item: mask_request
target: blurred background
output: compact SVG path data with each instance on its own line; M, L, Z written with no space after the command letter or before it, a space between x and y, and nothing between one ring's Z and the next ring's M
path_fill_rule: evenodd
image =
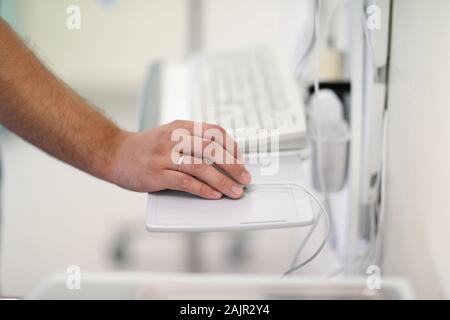
M298 229L252 232L241 234L203 234L197 241L196 252L191 252L192 240L181 234L148 234L144 229L146 195L128 192L84 174L52 158L10 133L2 132L3 176L1 275L4 294L20 296L26 294L49 274L64 272L69 265L79 265L83 271L134 270L149 271L251 272L280 274L285 271L304 232ZM122 127L129 130L137 130L139 96L148 67L154 61L173 63L182 62L194 48L193 43L206 52L262 44L287 45L297 34L279 32L287 27L285 16L292 7L292 0L233 0L203 1L203 17L195 16L192 11L198 3L187 0L97 0L60 1L46 0L7 0L2 2L2 14L49 68ZM72 4L80 5L82 18L81 30L71 31L66 28L66 8ZM333 266L320 267L320 260L304 272L321 274L334 271ZM306 36L312 32L311 16L302 22L289 20L289 23L303 23ZM197 19L202 19L204 28L197 30L201 40L192 39L192 30L196 28Z
M378 258L384 274L405 278L413 284L419 297L450 297L448 238L450 200L447 195L450 188L449 108L450 94L448 87L450 40L448 12L450 4L447 0L363 0L322 0L320 81L351 82L352 98L351 109L346 103L346 120L351 126L351 151L349 155L349 177L342 192L331 196L334 220L340 224L335 250L327 250L298 274L323 277L340 274L343 263L358 265L370 244L367 234L370 227L377 226ZM55 160L4 129L0 134L2 154L1 245L0 269L2 293L12 296L24 296L52 273L65 273L68 266L78 264L83 272L136 271L266 274L279 275L286 270L297 247L306 232L302 229L292 229L237 233L210 233L192 237L181 234L152 234L144 230L146 195L129 192L91 177ZM149 66L156 62L174 64L184 62L194 51L220 51L237 48L249 48L262 44L287 49L292 63L309 47L314 23L310 0L0 0L1 13L30 47L53 72L125 129L138 131L140 97ZM381 32L368 33L362 26L365 9L374 2L383 9ZM66 25L68 5L78 5L81 10L81 30L68 30ZM386 212L386 221L369 222L371 204ZM311 70L307 66L297 74L305 88L311 87ZM366 270L350 270L350 274L367 276ZM383 195L379 186L381 174L385 178Z

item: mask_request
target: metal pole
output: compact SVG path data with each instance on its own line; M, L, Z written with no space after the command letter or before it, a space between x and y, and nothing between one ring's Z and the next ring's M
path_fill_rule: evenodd
M203 42L202 32L203 12L203 0L189 0L188 17L188 33L187 38L188 42L187 51L188 55L202 50ZM202 268L201 254L201 250L200 246L201 242L201 234L190 233L186 235L187 252L186 259L187 270L190 272L201 272Z

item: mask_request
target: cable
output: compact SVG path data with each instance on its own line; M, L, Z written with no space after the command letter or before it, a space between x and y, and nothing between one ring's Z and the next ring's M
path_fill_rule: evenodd
M329 230L327 237L331 237L334 246L336 242L332 218L328 212L331 208L328 195L324 174L322 168L322 145L319 143L323 141L322 136L322 123L319 123L319 125L315 127L317 144L317 155L319 183L319 187L322 192L324 200L324 207L327 211ZM314 41L310 42L314 45L316 61L315 59L314 82L314 91L317 98L318 96L320 88L319 83L320 59L320 54L321 50L320 45L320 41L317 40L320 33L320 0L313 0L314 12ZM291 270L295 271L302 267L305 264L295 267L305 247L319 223L321 216L319 216L301 243L293 258L291 265ZM315 99L316 103L319 104L319 99ZM320 106L316 106L319 110L320 110Z
M325 204L328 205L328 193L325 179L322 168L323 152L321 142L324 142L323 135L323 131L322 127L323 123L319 121L319 125L315 126L316 131L317 149L317 155L319 180L320 188L323 194L325 200ZM320 66L320 54L321 50L319 41L317 41L315 50L316 56L314 76L314 93L318 99L315 99L316 109L320 111L320 102L319 96L320 86L319 80ZM316 35L320 33L320 1L316 0L316 4L315 19L316 23L315 28ZM318 113L320 116L320 112Z
M317 41L316 24L317 20L316 22L317 17L315 13L317 11L318 1L319 0L312 0L313 6L314 15L313 26L313 33L311 37L311 40L309 44L304 53L299 60L294 70L299 74L301 74L300 70L305 61L311 53L313 50Z
M320 54L321 50L320 45L320 41L316 39L315 43L316 63L315 67L314 84L314 90L316 94L319 92L319 82L320 60ZM318 38L320 33L320 0L315 0L314 13L314 20L315 24L314 29L315 29L314 33L316 38Z
M349 0L344 0L342 1L336 1L334 6L331 10L331 11L328 22L325 32L322 36L325 42L326 43L331 46L336 46L336 44L333 40L331 30L334 24L335 24L336 16L338 15L339 11L343 9L344 8L348 8L348 6Z
M315 221L314 225L312 226L298 248L294 257L291 263L290 269L294 268L303 251L304 247L305 247L316 228L318 224L320 219L321 219L321 214Z
M317 226L321 216L324 215L326 219L326 234L319 247L310 257L298 265L292 267L283 274L283 277L287 276L300 269L311 262L318 256L325 246L329 237L331 229L330 226L330 220L329 215L325 207L317 196L313 192L306 188L300 185L290 182L281 182L279 183L269 183L253 184L248 186L249 189L254 189L279 186L280 187L293 187L298 189L304 192L310 196L316 203L321 210L321 214L316 216L314 225L310 230L308 239L314 230ZM306 244L306 241L302 242Z

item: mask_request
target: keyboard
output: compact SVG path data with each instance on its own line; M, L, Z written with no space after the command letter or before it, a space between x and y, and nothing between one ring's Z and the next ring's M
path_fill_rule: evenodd
M249 50L211 54L204 54L193 56L189 63L190 103L194 121L199 121L218 124L232 133L236 140L241 143L257 141L268 132L277 134L279 138L279 151L304 149L306 142L306 126L304 106L295 78L289 73L276 52L268 48L263 47ZM248 152L248 143L244 149Z

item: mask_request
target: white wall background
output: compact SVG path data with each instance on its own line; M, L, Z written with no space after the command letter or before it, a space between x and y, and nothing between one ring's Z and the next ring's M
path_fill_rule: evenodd
M135 94L144 76L148 64L154 60L171 61L181 61L184 57L186 48L187 0L130 0L126 1L122 0L6 0L5 5L16 29L22 36L31 40L33 46L48 65L67 82L88 95L94 90L97 96L101 90L105 94L113 92L117 94ZM67 30L66 23L68 16L66 10L69 5L78 5L81 10L81 30Z
M450 232L450 92L449 88L450 62L450 21L449 17L450 5L449 0L394 0L394 17L389 106L390 112L388 157L387 206L387 219L384 242L384 273L405 276L415 285L420 298L450 297Z
M108 0L13 0L6 0L5 6L17 31L25 38L29 39L44 61L66 81L88 95L94 90L96 95L101 91L113 91L117 94L135 93L145 74L146 68L150 62L157 60L165 62L180 62L186 57L188 45L189 0ZM225 1L203 0L204 13L203 17L204 27L201 33L205 50L211 51L241 47L250 47L256 44L272 44L278 46L286 40L282 31L286 26L286 14L296 0L231 0ZM81 31L71 31L66 28L67 8L71 4L80 5L82 25Z

